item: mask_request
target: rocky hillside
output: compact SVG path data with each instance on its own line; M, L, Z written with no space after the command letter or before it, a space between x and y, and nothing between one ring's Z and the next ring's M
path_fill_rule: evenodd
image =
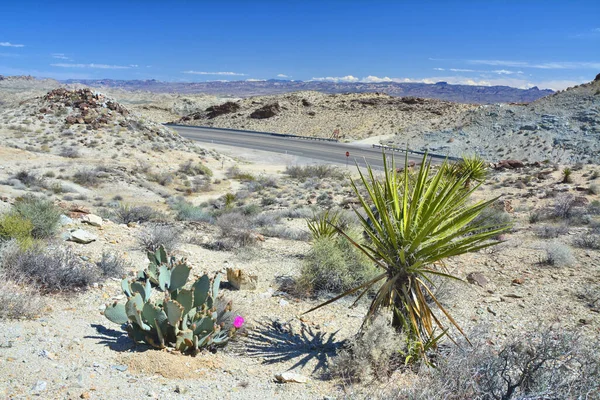
M399 97L415 97L432 98L457 102L486 104L500 102L530 102L554 92L547 89L541 90L535 87L526 90L505 86L488 86L456 85L439 82L434 84L386 82L379 83L351 82L292 81L284 80L246 81L176 82L165 82L154 80L118 80L104 79L102 80L69 80L64 83L81 83L91 87L114 88L119 88L131 91L139 90L160 93L182 93L189 94L200 93L223 96L249 97L282 94L300 91L316 91L329 94L340 93L373 93L377 92Z
M429 149L434 152L458 156L467 153L477 153L491 161L506 158L513 158L532 161L542 161L547 159L557 162L585 162L600 163L600 73L592 82L567 89L529 104L500 104L481 106L464 112L454 119L448 119L435 130L423 124L413 124L387 144L404 147L408 142L410 147L422 150Z
M325 94L314 92L299 92L283 95L255 97L237 101L230 101L184 117L176 122L184 124L293 134L317 137L332 137L335 130L339 131L339 137L350 140L367 138L372 136L396 134L415 124L431 130L452 122L457 115L476 106L431 99L408 97L394 97L379 93Z
M42 96L21 101L16 107L10 107L0 111L0 132L7 144L15 147L57 154L66 154L75 149L79 152L95 152L95 148L116 151L128 148L143 150L178 149L187 151L195 146L172 130L138 115L114 100L89 89L69 90L62 88L57 88Z

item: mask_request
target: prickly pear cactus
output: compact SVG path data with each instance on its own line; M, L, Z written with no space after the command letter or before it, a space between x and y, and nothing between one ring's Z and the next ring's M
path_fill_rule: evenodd
M186 288L191 269L184 260L176 261L174 257L169 258L162 246L155 252L147 254L150 262L147 269L138 273L137 278L131 280L123 279L121 287L128 300L123 304L117 302L107 305L104 314L110 321L121 325L126 324L125 328L132 339L137 343L146 343L157 348L172 347L182 352L194 353L206 347L224 346L243 324L243 317L232 315L231 302L222 307L217 307L220 281L220 274L211 279L206 273Z

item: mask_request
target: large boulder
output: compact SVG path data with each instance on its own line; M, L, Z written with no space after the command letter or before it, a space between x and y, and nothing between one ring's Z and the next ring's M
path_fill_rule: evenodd
M229 101L220 105L211 106L206 109L206 112L208 112L207 117L210 119L223 115L236 112L240 109L240 105L237 103Z

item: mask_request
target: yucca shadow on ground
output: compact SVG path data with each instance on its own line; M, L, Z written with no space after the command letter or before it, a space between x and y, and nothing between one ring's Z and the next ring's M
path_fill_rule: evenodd
M288 370L292 370L298 367L304 368L312 360L317 360L313 372L327 371L328 357L335 355L336 351L343 346L344 341L336 341L337 331L333 333L321 332L302 324L300 332L296 332L290 323L282 323L276 320L271 319L265 321L257 328L248 334L244 349L250 357L263 357L263 364L273 364L298 359Z

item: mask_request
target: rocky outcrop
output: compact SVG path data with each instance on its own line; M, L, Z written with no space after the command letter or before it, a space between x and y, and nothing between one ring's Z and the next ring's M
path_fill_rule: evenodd
M205 110L208 112L207 117L210 119L223 115L236 112L240 109L240 104L233 102L227 102L222 104L209 107Z
M258 109L251 113L249 117L255 119L265 119L273 117L279 114L281 109L278 103L271 103L273 104L268 104Z

